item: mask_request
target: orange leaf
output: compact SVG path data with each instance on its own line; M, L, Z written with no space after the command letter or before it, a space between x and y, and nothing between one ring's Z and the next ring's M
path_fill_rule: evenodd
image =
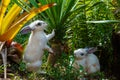
M6 32L4 34L0 36L0 41L11 41L18 32L22 27L23 25L21 24L25 24L24 23L23 19L24 21L25 19L28 15L24 17L20 20L21 21L15 24Z
M19 50L21 52L23 52L24 49L23 49L22 45L16 42L12 42L11 45L12 46Z
M26 16L19 19L21 20L15 22L7 32L0 36L0 41L7 41L11 40L15 37L18 32L26 22L32 18L36 15L38 14L36 13L39 13L43 11L44 11L50 7L54 6L55 5L57 4L53 3L52 4L48 4L40 7L41 8L35 9L29 12L31 13L27 14L23 14Z

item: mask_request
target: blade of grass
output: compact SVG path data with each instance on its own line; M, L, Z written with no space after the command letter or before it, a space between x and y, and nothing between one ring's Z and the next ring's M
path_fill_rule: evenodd
M39 7L38 4L35 0L29 0L29 1L34 7L38 8Z

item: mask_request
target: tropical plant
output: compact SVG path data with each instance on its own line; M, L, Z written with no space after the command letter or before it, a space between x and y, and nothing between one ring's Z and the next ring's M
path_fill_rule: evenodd
M95 0L97 1L85 0L80 1L78 0L71 1L69 0L55 0L47 1L49 0L44 0L42 3L44 4L55 1L58 5L57 6L52 8L48 10L47 10L41 14L40 13L41 18L42 18L47 21L50 27L50 31L51 29L55 29L56 31L56 35L53 42L53 47L55 54L60 55L61 53L61 44L64 49L67 41L70 48L70 50L66 49L70 52L73 52L74 49L79 47L94 46L99 45L99 43L103 43L105 42L96 41L96 39L100 38L100 39L106 36L104 33L97 33L97 30L101 30L100 29L95 27L96 26L102 27L102 24L101 26L96 24L93 27L93 24L87 24L89 23L93 23L89 21L91 21L95 22L97 20L101 20L106 23L109 23L103 25L107 25L111 22L118 22L120 21L116 21L112 20L115 18L113 16L111 11L110 11L108 6L109 6L107 1ZM48 63L53 64L55 63L57 56L54 56L50 54L48 58ZM101 35L97 36L99 38L92 38L94 37L93 34L100 34L101 34ZM105 34L107 30L108 32L107 27L104 31L104 29L102 29ZM109 21L103 21L104 19ZM112 28L112 27L108 29L111 30ZM109 13L111 13L110 15L107 15ZM107 14L105 15L103 15L105 13ZM95 29L96 31L96 33L95 33ZM109 35L108 33L107 36ZM42 0L38 0L40 1ZM98 23L100 23L99 21ZM104 41L103 39L102 41Z
M44 11L50 7L54 6L56 4L54 3L44 5L40 6L42 5L37 5L37 6L30 8L32 7L27 4L32 3L34 5L32 0L29 1L29 2L26 0L14 0L15 3L12 6L8 11L7 9L8 7L10 2L12 1L10 0L2 0L0 6L0 53L2 54L4 65L4 78L7 78L6 73L6 64L7 60L6 62L7 56L7 49L11 43L13 39L16 35L18 32L26 22L33 18L34 16L43 11ZM24 8L27 6L28 9ZM24 9L27 11L22 11ZM35 8L36 7L38 8Z
M78 12L81 10L79 9L83 7L86 5L80 6L78 6L79 0L49 0L51 1L46 0L42 1L43 0L38 0L42 2L42 4L45 4L53 2L57 3L57 6L48 10L47 10L43 13L39 15L42 19L46 21L50 27L49 27L51 31L51 29L55 29L55 36L52 42L52 45L51 45L53 48L55 55L49 54L48 61L47 60L48 64L50 64L54 65L57 58L61 55L62 51L61 48L63 48L63 50L66 46L65 42L66 42L64 37L65 35L66 30L68 26L69 24L70 26L69 21L70 23L71 19L69 19L72 14L72 19L76 18L77 16L76 14L78 13L75 14L73 13L77 11Z

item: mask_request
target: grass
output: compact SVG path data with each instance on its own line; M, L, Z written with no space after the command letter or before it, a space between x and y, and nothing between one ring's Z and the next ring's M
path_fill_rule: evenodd
M72 65L72 64L74 60L74 58L72 54L70 53L71 54L67 54L63 52L61 56L57 61L54 67L46 67L46 63L47 59L49 53L47 52L45 52L45 55L43 57L43 63L41 69L41 70L45 72L46 73L42 73L38 74L33 72L30 72L26 70L26 66L25 63L22 62L22 61L18 64L10 62L9 64L8 62L8 70L10 70L10 72L8 72L8 77L12 79L13 80L21 80L19 79L28 80L36 80L34 79L39 80L57 80L55 79L60 80L77 80L77 78L83 78L85 77L90 79L94 79L105 80L103 79L115 80L115 77L112 77L108 78L104 71L98 72L94 74L89 75L85 75L87 74L81 71L83 71L83 68L79 69L81 70L76 70ZM27 41L29 34L25 35L21 35L20 32L15 38L14 40L22 44L25 44L26 40ZM0 69L0 74L3 73L3 67L1 64Z

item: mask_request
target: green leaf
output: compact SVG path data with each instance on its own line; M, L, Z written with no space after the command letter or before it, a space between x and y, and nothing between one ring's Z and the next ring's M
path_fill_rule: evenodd
M120 21L118 20L102 20L98 21L86 21L86 23L119 23Z
M98 2L95 3L86 10L88 11L94 7L95 6L99 5L100 4L104 4L104 2L102 1Z
M35 0L29 0L29 1L34 7L38 8L39 7L38 4Z
M25 11L29 12L29 10L26 8L27 6L29 9L31 9L27 4L26 5L24 1L21 2L18 2L18 0L13 0L13 2L15 2L17 5L20 6L22 9L24 9ZM24 6L23 6L24 5ZM26 6L26 7L25 7Z

